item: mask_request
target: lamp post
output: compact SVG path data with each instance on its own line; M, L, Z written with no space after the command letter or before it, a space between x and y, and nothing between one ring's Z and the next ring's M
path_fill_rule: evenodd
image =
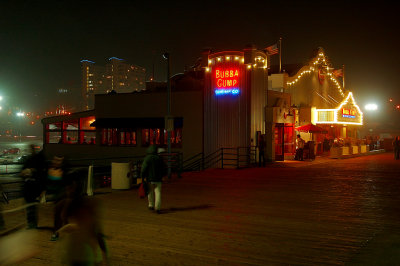
M21 111L16 114L18 118L19 134L19 142L21 142L22 132L21 134L22 126L22 119L24 118L25 114L25 113Z
M167 149L168 155L167 159L168 175L168 179L172 178L171 177L171 130L172 130L170 122L171 110L171 94L170 73L170 54L167 52L163 54L163 58L168 61L167 62L167 116L165 120L165 125L167 132Z

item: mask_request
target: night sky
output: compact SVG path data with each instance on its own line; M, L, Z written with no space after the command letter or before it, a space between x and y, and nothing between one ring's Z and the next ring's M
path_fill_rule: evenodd
M182 72L186 66L191 66L200 55L203 48L210 47L217 51L227 49L241 50L248 44L255 44L259 49L274 44L279 38L283 38L283 63L306 63L313 50L319 46L323 47L337 69L346 64L346 86L353 92L360 105L368 101L383 102L392 97L400 102L399 53L397 49L400 45L398 14L400 10L399 5L383 1L371 3L350 1L240 1L209 2L205 1L160 2L150 1L137 2L131 1L62 2L26 1L0 1L0 93L13 102L30 107L45 105L49 102L49 95L58 88L80 88L80 59L88 59L100 64L106 64L108 58L114 56L122 58L130 63L145 66L150 77L154 61L156 80L165 80L165 63L160 55L165 51L171 52L172 74Z

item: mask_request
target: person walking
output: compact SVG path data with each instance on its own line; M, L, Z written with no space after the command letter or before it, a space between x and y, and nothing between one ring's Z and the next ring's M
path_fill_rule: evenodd
M36 152L35 145L31 145L31 155L27 160L23 167L20 175L24 178L23 195L25 201L28 206L26 209L27 221L28 229L32 229L37 228L38 222L38 210L36 205L37 199L44 190L45 179L47 168L46 159L42 151Z
M165 164L163 160L157 153L157 145L151 145L147 150L147 154L144 159L141 170L141 174L143 181L145 180L147 182L149 190L148 195L148 208L151 210L155 210L159 215L161 212L161 195L162 177L166 175L166 168Z
M395 139L392 144L393 146L394 154L394 158L395 160L399 160L400 156L400 141L399 136L396 136Z
M297 136L296 143L297 149L296 154L298 158L298 160L303 161L304 159L303 160L303 155L304 143L305 143L303 139L301 137L299 133Z
M66 196L66 183L65 176L68 170L65 158L61 156L54 156L50 166L48 170L46 182L45 198L49 201L53 201L55 205L54 212L54 226L51 241L56 241L59 237L58 233L57 231L63 226L65 222L63 218L63 214L65 211L65 202L64 200Z
M81 195L73 199L67 209L67 213L69 222L57 231L60 233L62 238L65 234L65 241L63 241L62 251L64 252L64 256L62 256L62 262L68 265L103 265L105 261L105 265L110 265L108 248L106 242L105 237L103 233L100 215L100 208L98 200Z

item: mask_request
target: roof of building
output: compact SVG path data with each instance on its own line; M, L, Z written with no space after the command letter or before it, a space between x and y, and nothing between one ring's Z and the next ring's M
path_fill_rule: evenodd
M192 71L192 70L184 73L180 73L176 74L171 77L171 91L184 91L203 90L204 86L204 71ZM167 88L167 82L147 81L146 84L146 92L165 92Z
M282 65L282 73L286 73L290 76L294 76L305 64L297 63L295 64L288 64ZM271 74L279 74L279 65L273 65L268 69L268 73Z

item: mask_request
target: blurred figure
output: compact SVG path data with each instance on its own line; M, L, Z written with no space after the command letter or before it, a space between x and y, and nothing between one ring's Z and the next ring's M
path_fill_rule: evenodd
M56 241L58 239L58 235L57 231L63 226L64 220L62 219L64 210L65 201L63 201L66 195L66 181L64 177L68 171L68 167L64 157L58 156L54 156L48 170L46 182L46 186L45 195L43 195L46 199L46 201L52 201L55 203L54 216L54 225L53 234L51 238L52 241Z
M18 231L9 233L0 237L0 265L19 265L23 262L31 258L39 253L38 244L38 230L20 230Z
M399 160L400 154L400 141L399 136L396 136L395 139L392 144L393 146L394 154L394 158L395 160Z
M47 168L46 158L45 157L42 150L37 153L35 149L35 145L31 145L31 156L27 160L23 167L20 175L24 178L23 195L25 200L27 204L31 204L38 201L37 199L45 188L44 185ZM37 228L38 222L38 213L37 206L34 204L27 207L26 211L28 228L31 229Z
M61 236L66 235L63 249L64 255L62 256L65 263L69 265L92 265L99 264L104 259L108 266L108 251L102 230L99 212L99 204L94 198L80 197L73 200L69 206L68 211L68 218L70 222L59 230Z
M147 150L147 154L143 162L141 170L141 175L143 179L145 179L149 187L148 202L148 208L151 210L155 210L159 215L161 208L161 194L162 178L166 173L166 167L164 162L161 157L157 153L157 145L151 145Z

